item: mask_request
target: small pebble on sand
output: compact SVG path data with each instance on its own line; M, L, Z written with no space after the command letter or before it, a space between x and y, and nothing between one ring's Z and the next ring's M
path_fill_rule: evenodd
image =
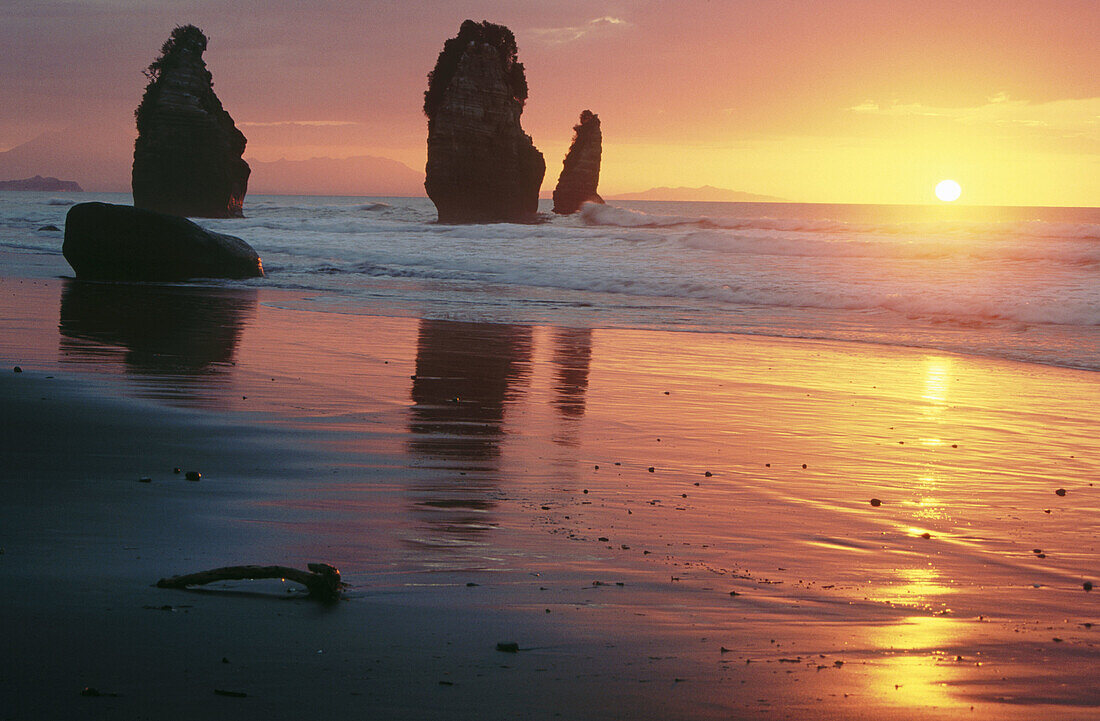
M646 470L648 470L648 472L653 473L655 472L655 467L650 467Z
M19 366L14 366L13 371L15 373L21 373L23 372L21 367Z
M151 483L153 478L149 477L141 477L140 479L139 477L139 482L144 483Z
M1067 492L1064 488L1060 488L1055 491L1056 495L1061 496L1065 496Z
M1083 589L1086 591L1091 591L1093 588L1093 583L1090 581L1086 581L1081 585L1083 585Z
M931 535L929 532L925 532L921 534L921 538L927 539L931 539Z
M870 498L870 505L877 507L881 506L882 502L880 499L876 498L872 498L871 500Z
M185 475L186 480L191 481L198 481L201 479L202 475L199 471L188 471Z

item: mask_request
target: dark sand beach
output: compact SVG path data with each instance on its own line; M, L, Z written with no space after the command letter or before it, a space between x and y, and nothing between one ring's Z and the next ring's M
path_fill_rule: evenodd
M4 279L0 281L0 340L3 452L0 489L0 609L6 643L0 668L0 719L358 717L403 719L606 718L701 719L1088 719L1100 713L1098 629L1097 553L1100 465L1096 418L1100 392L1095 373L915 349L715 334L488 324L304 311L310 297L252 289L90 284L61 280ZM154 587L158 578L232 564L304 565L315 560L337 565L350 586L335 606L310 601L293 583L237 581L188 592ZM175 469L201 471L201 482L187 482Z

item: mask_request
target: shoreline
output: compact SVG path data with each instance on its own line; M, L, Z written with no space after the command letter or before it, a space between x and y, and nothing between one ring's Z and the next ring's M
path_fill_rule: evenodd
M573 717L724 718L1080 718L1100 708L1095 669L1098 597L1081 586L1095 575L1100 449L1092 416L1100 391L1089 372L925 351L749 336L484 324L284 310L252 289L148 288L99 314L100 299L65 299L59 281L25 281L19 307L4 293L0 358L25 372L0 369L0 390L6 398L0 577L11 588L48 588L46 595L8 594L0 613L20 621L5 663L4 719L57 715L190 717L205 710L254 718L288 713L365 711L393 718ZM151 588L159 577L237 563L304 563L333 562L353 586L337 608L321 609L271 582L236 582L202 593ZM205 473L192 485L169 471L183 464ZM499 653L497 642L518 642L519 654ZM84 685L118 697L82 698ZM215 695L214 688L249 694L243 699ZM152 333L144 310L162 321Z

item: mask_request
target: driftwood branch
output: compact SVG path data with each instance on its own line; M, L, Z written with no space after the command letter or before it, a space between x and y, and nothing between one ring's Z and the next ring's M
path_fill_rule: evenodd
M258 566L254 565L222 567L202 572L159 579L156 587L184 589L191 586L202 585L218 581L254 579L287 579L304 585L312 598L328 602L337 600L341 589L346 585L341 582L339 570L329 564L321 563L309 563L309 572L285 566Z

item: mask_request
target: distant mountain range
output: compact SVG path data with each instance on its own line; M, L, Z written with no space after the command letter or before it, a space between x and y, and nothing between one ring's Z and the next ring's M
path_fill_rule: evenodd
M115 132L107 137L97 133L94 140L85 135L71 132L51 131L42 134L22 144L0 153L0 178L25 178L37 175L71 178L87 191L100 192L129 191L133 148L133 138L124 133Z
M319 158L298 161L282 160L267 162L248 160L252 170L248 189L250 194L301 195L406 196L425 196L424 175L395 160L373 156L357 156L343 159Z
M54 192L84 192L79 184L73 181L66 181L53 177L43 177L36 174L34 177L16 180L0 181L0 191L31 191Z
M658 187L639 192L605 196L606 200L647 200L680 201L727 202L784 202L783 198L715 187L707 185L699 187Z
M74 131L53 131L44 133L22 144L0 153L0 178L26 178L37 175L72 178L89 192L130 192L134 137L131 132L112 129L96 132L94 141L87 134ZM424 196L424 175L395 160L372 156L360 156L343 159L320 158L298 161L283 160L262 162L247 158L252 170L248 186L249 194L407 196Z

